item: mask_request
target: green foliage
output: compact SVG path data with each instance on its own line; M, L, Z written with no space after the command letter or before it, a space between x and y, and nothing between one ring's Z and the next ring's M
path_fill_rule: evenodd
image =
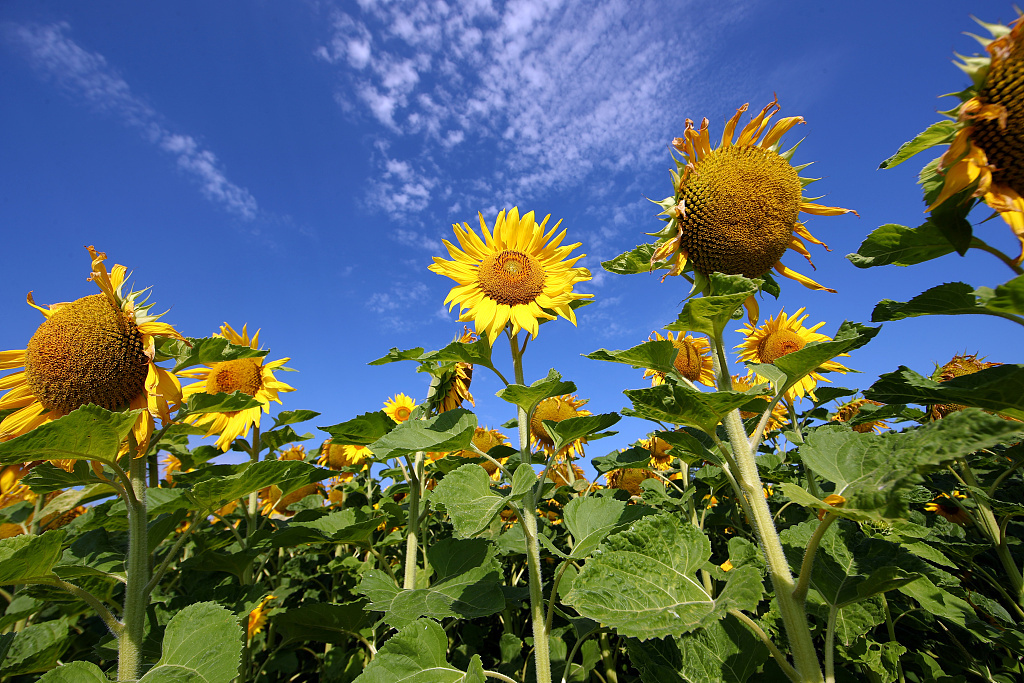
M938 145L949 144L953 139L958 130L956 122L949 120L942 120L931 125L912 139L901 146L896 153L881 163L879 169L893 168L918 153Z
M469 447L477 425L475 416L471 411L460 408L448 411L435 417L424 420L411 419L399 424L392 430L369 445L374 454L381 459L409 456L419 451L440 452L461 450Z
M446 660L448 637L440 626L428 619L419 619L399 630L397 634L391 637L354 683L484 683L485 679L479 656L475 655L471 660L469 671L465 672L451 666Z
M53 530L38 536L22 535L0 540L0 585L4 585L45 581L56 579L52 569L60 557L61 545L66 535L63 530Z
M627 646L631 662L638 668L644 683L742 683L755 675L768 656L768 650L756 635L735 619L727 618L711 623L687 636L643 641L630 639Z
M215 394L199 393L191 395L181 408L179 418L189 415L217 412L229 412L245 410L258 407L262 405L257 399L240 391L229 393L219 393Z
M116 458L122 442L127 436L141 411L137 410L120 413L108 411L89 403L65 416L44 424L19 437L0 443L0 465L5 465L49 459L94 460L111 464Z
M997 412L1019 420L1024 418L1024 365L1005 364L984 369L974 373L953 378L941 383L923 376L904 366L891 373L884 374L864 393L864 397L885 403L922 404L949 404L969 406Z
M97 665L86 661L76 661L54 668L39 678L39 683L108 683L109 679Z
M757 279L748 279L738 275L725 275L713 272L709 277L711 294L689 300L675 322L665 326L667 330L702 333L714 336L720 335L746 300L759 290L764 281Z
M335 425L319 428L330 434L332 443L366 446L378 440L395 428L396 424L383 410L370 413L365 413L351 420Z
M571 382L562 381L560 374L552 368L546 377L533 383L528 387L523 385L511 384L497 392L497 396L520 407L529 414L544 399L570 393L576 391L576 385Z
M187 368L205 364L209 364L246 358L259 358L267 355L270 351L254 349L244 345L231 344L225 337L208 337L204 338L188 338L184 341L167 338L163 338L157 349L158 358L173 358L177 362L172 371L176 373Z
M641 244L635 248L601 264L604 269L610 272L618 274L632 274L649 273L654 270L667 269L671 267L667 262L663 261L652 263L651 259L657 247L655 244Z
M765 408L768 404L757 396L761 393L756 386L745 392L729 391L705 392L682 385L668 383L648 388L624 391L633 404L633 409L622 409L622 414L651 420L655 422L694 426L709 434L714 434L718 424L731 410L753 404L755 408Z
M542 425L553 441L552 451L559 452L565 447L578 439L586 439L590 441L616 434L618 432L603 432L601 431L615 424L621 419L617 413L607 413L598 415L580 416L565 419L559 422L555 422L548 420L543 421Z
M169 623L165 632L162 649L162 656L155 666L141 679L139 683L178 683L184 681L199 683L229 683L237 676L242 646L243 632L235 616L228 610L214 603L197 603L184 608Z
M370 617L365 599L343 604L325 604L321 603L309 604L290 609L273 617L273 623L286 642L302 642L307 641L322 642L342 645L371 625Z
M679 352L670 340L657 340L655 341L648 341L626 350L612 350L600 349L584 356L590 359L621 363L637 368L649 369L668 375L677 375L678 373L674 365L675 360Z
M429 497L432 502L442 505L450 517L455 533L455 538L466 539L482 532L508 503L510 498L494 492L490 487L491 482L485 470L478 465L467 464L447 474ZM528 466L521 466L532 471Z
M981 314L1000 316L1013 315L1021 315L1024 311L1024 277L1019 277L993 290L986 288L976 289L965 283L960 282L948 283L931 288L907 302L883 300L878 303L872 313L872 322L882 322L924 315L948 315Z

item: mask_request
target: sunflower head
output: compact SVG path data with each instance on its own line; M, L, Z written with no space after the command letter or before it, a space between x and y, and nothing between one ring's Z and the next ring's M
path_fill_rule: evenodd
M985 362L983 358L979 359L977 354L956 354L949 362L937 368L931 378L938 382L945 382L953 378L972 374L984 369L1001 365L997 362ZM933 404L929 410L929 416L931 420L941 419L951 413L963 410L967 406L956 404Z
M536 338L540 322L560 316L577 324L571 303L593 295L574 292L574 285L592 279L589 271L574 264L585 255L569 256L579 243L560 247L566 231L558 232L561 221L547 231L548 216L538 223L533 212L520 216L518 208L498 213L492 233L479 213L480 236L466 223L453 225L459 246L444 240L452 262L436 257L429 268L432 272L449 277L457 282L444 301L451 306L460 305L460 322L474 321L477 334L486 334L491 346L508 323L514 335L522 328Z
M737 346L740 360L745 362L761 364L771 364L783 356L803 348L810 342L831 341L831 337L815 332L826 323L822 322L810 328L804 327L802 323L808 316L801 307L792 318L782 310L777 317L770 318L760 326L750 323L745 324L739 331L745 335L744 342ZM819 381L829 381L819 372L836 372L845 373L850 369L835 361L829 360L820 365L817 370L805 376L790 390L794 396L801 397L807 395L814 399L813 389ZM757 383L770 381L754 374ZM839 354L846 357L850 354Z
M951 522L963 526L971 523L970 517L966 510L956 501L965 500L967 496L959 491L953 491L951 496L944 493L940 493L934 497L932 501L924 505L925 511L937 514Z
M558 486L573 486L575 482L586 481L585 472L578 466L573 463L559 462L552 465L548 470L547 479L553 481Z
M493 448L499 445L503 445L507 443L507 437L502 433L494 429L476 427L472 441L473 445L482 452L487 453ZM492 479L500 479L500 475L496 466L489 461L485 461L480 464L488 473ZM457 456L467 458L475 458L479 457L475 451L471 450L462 450L454 454ZM508 458L499 458L498 460L503 464Z
M670 341L677 352L673 364L677 372L687 380L693 383L700 383L711 387L715 385L710 345L706 338L687 335L681 332L677 333L667 332L664 338L659 332L653 331L649 339L653 341ZM657 386L665 382L665 373L649 369L644 371L644 377L651 377L652 386Z
M565 395L552 397L542 400L535 409L530 422L530 432L533 439L543 449L549 451L554 447L554 442L543 426L544 421L560 422L570 418L591 415L590 411L581 409L589 400L579 399L574 395ZM573 457L579 457L583 455L583 445L587 439L577 439L563 449L559 455L563 456L567 454Z
M659 437L654 436L640 441L640 445L648 450L651 454L650 467L662 471L671 469L675 456L670 452L672 447L669 443Z
M266 595L261 601L248 615L246 637L247 635L247 641L251 641L254 636L262 631L266 624L268 619L268 614L273 610L266 605L272 600L278 599L273 595Z
M305 448L300 444L289 447L280 451L278 457L279 460L305 460L306 456Z
M846 403L840 406L831 418L832 421L841 422L848 422L854 418L860 411L862 406L867 405L882 406L882 403L868 399L861 398ZM874 420L869 422L863 422L852 426L853 431L860 433L865 433L872 432L880 433L889 427L885 420Z
M369 465L368 459L373 455L372 451L364 446L333 444L330 440L326 440L322 443L318 464L336 470L346 467L354 467L362 465L361 471L368 469ZM343 482L351 481L354 476L352 472L344 472L336 478Z
M631 495L639 497L644 493L640 483L656 476L649 469L633 468L617 469L611 471L606 475L609 487L625 491Z
M427 402L432 406L436 405L437 412L441 413L460 407L466 400L475 407L475 401L470 391L473 373L473 364L465 362L454 362L445 367L441 373L435 376L435 380L431 387L431 395ZM454 341L460 343L472 343L478 340L478 336L465 327L462 335L457 337Z
M789 423L787 407L778 401L772 409L772 414L765 426L765 434L774 431ZM755 375L749 374L745 376L737 375L731 375L732 390L740 392L745 392L759 384ZM759 413L741 410L740 415L743 420L761 417ZM760 397L771 401L772 395L765 394Z
M144 452L153 429L155 416L169 422L171 411L181 400L181 390L177 378L154 364L156 337L183 339L169 324L157 322L160 315L153 315L141 292L123 292L127 270L118 264L108 273L104 264L107 255L87 246L92 260L91 279L102 292L44 308L35 304L30 291L27 302L46 317L23 351L0 352L0 370L23 369L0 379L0 389L9 390L0 401L0 409L16 409L0 423L0 441L14 438L46 422L63 416L84 405L93 404L108 410L145 409L132 428L140 451Z
M803 187L812 181L801 177L790 161L795 148L780 153L781 137L796 124L803 123L802 117L788 117L769 124L779 108L776 100L768 105L735 136L736 128L748 105L743 105L727 123L720 144L712 150L707 119L696 130L691 119L685 121L684 136L673 141L673 146L681 155L672 174L674 194L659 203L668 226L657 233L659 241L651 262L668 261L671 267L669 274L679 275L689 263L696 272L706 276L713 272L743 275L750 278L761 277L773 269L814 289L828 289L786 267L779 261L789 248L811 260L804 240L823 246L799 221L799 214L840 215L851 210L818 205L803 198Z
M403 393L400 393L384 402L384 412L393 420L397 423L401 423L407 421L410 417L417 404L415 400Z

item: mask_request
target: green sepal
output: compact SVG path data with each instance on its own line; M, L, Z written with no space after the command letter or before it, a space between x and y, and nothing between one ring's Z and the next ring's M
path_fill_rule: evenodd
M937 404L954 404L970 406L997 412L1018 419L1024 419L1024 365L1014 364L1005 364L988 368L939 383L923 376L904 366L891 373L884 374L863 394L867 398L885 403L897 403L926 405Z
M142 410L135 410L124 412L112 412L88 403L65 416L43 424L20 436L0 443L0 466L42 460L62 459L95 460L108 464L116 461L122 442L126 439Z
M231 344L225 337L207 337L205 338L188 338L184 341L168 338L164 338L157 346L157 360L172 358L176 359L176 364L172 371L176 373L187 368L199 365L206 365L245 358L259 358L267 355L270 351L253 349L248 346Z

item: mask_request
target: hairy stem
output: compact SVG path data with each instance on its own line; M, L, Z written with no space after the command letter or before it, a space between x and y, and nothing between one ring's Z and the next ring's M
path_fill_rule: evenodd
M130 439L130 463L129 478L133 495L127 498L129 543L127 559L127 581L123 611L124 627L118 638L118 681L131 681L140 677L142 662L142 648L145 632L146 609L148 604L149 563L146 494L146 459L138 453L139 447L132 435Z

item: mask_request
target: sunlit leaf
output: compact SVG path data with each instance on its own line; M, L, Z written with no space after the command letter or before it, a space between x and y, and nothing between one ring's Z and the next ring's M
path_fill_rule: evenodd
M381 438L397 426L394 420L381 410L370 413L366 413L345 422L330 426L318 428L330 434L332 443L367 446Z
M564 507L563 518L565 525L574 538L572 558L581 559L588 557L609 534L618 529L639 519L644 515L653 513L653 509L638 505L627 505L622 501L604 497L600 498L593 497L577 498L571 499Z
M273 429L286 425L301 423L318 417L320 413L310 410L290 410L286 411L282 411L275 416L274 421Z
M388 640L353 683L486 683L479 655L472 655L469 672L464 672L451 666L446 660L448 648L448 636L439 625L428 619L419 619L400 630Z
M617 423L622 417L616 413L606 413L604 414L572 417L558 422L546 420L541 424L553 440L553 450L557 452L578 439L585 439L594 440L616 434L616 432L597 433Z
M177 362L172 371L176 373L187 368L203 364L210 364L244 358L254 358L266 356L270 351L253 349L245 345L237 345L230 343L225 337L209 337L205 338L188 338L184 341L175 339L165 338L157 345L157 358L174 358Z
M229 394L221 392L216 394L199 393L191 395L181 408L178 419L186 415L201 414L213 412L227 412L238 411L258 407L262 405L257 399L237 390Z
M612 350L600 349L584 356L590 359L626 364L636 368L650 369L666 374L677 374L674 363L679 351L670 340L656 340L646 342L625 350Z
M464 409L453 409L426 420L417 420L411 419L401 423L392 430L368 446L379 459L386 459L408 455L421 451L443 452L463 450L469 447L477 425L475 416L471 411Z
M651 259L657 247L653 244L641 244L632 250L624 253L610 260L601 263L602 267L607 271L618 274L630 274L649 273L654 270L667 269L671 267L666 261L660 261L652 265Z
M486 471L477 465L467 464L447 474L431 493L430 498L433 502L444 506L452 522L456 538L469 538L484 530L506 505L507 499L491 490L491 481Z
M615 469L626 468L645 468L649 466L651 454L648 449L637 446L621 452L616 451L604 456L592 458L591 465L597 470L598 474L604 474Z
M1017 315L1024 315L1024 274L996 287L994 290L986 287L980 287L973 293L977 296L979 304L984 306L986 310L998 313Z
M331 472L306 462L294 460L288 461L271 460L252 463L236 474L199 481L192 486L190 493L196 504L208 509L216 509L231 501L235 500L273 484L279 487L286 494L308 484L330 477Z
M288 521L285 527L273 535L272 541L275 546L294 546L306 543L344 543L365 544L370 541L374 532L385 519L383 515L370 517L360 509L346 508L342 510L326 512L319 509L300 512Z
M689 300L675 322L665 326L667 330L708 334L713 337L720 334L732 320L733 316L746 300L757 292L763 281L758 279L748 279L739 275L725 275L718 273L712 273L709 278L711 285L711 294L707 296L700 296Z
M687 427L678 430L657 432L656 436L673 446L669 454L680 459L689 466L705 461L720 465L724 465L724 460L717 452L710 450L711 443L707 435L700 432L692 433Z
M725 391L703 392L684 385L670 384L663 384L654 387L624 391L635 407L631 410L623 409L622 414L666 423L695 426L708 433L714 433L716 426L729 411L759 400L759 390L754 388L747 392ZM767 408L767 403L760 399L762 404Z
M959 127L956 122L946 119L937 122L931 125L912 139L901 146L896 153L881 163L878 169L885 169L894 167L920 152L931 148L937 145L950 144L958 131Z
M167 625L162 646L162 657L150 671L141 679L139 683L168 683L186 681L198 683L230 683L237 676L241 657L243 634L237 618L232 612L214 603L194 603L177 612Z
M916 228L895 224L883 225L873 231L861 244L856 253L847 254L846 258L854 265L860 268L888 265L907 266L920 263L952 253L955 249L939 228L929 221Z
M39 683L109 683L109 680L102 670L95 663L84 661L75 661L56 667L39 678ZM14 634L10 634L13 638Z
M524 409L529 413L543 399L571 393L576 391L576 385L571 382L562 381L559 373L552 369L546 377L533 383L529 387L516 384L509 385L497 392L497 396Z
M1003 364L951 379L940 383L925 377L904 366L891 373L884 374L863 394L867 398L890 404L959 404L997 412L1019 419L1024 419L1024 365Z
M57 664L60 658L72 643L72 639L68 637L70 627L78 617L65 617L26 625L15 637L4 660L2 672L6 681L19 674L39 673L52 668Z
M108 463L113 461L141 411L111 412L90 403L56 420L45 423L18 437L0 443L0 465L5 465L49 459L75 459L96 460Z
M0 585L27 583L36 580L50 580L55 578L52 569L59 559L61 552L61 545L66 535L65 530L53 530L40 535L22 535L0 540Z

